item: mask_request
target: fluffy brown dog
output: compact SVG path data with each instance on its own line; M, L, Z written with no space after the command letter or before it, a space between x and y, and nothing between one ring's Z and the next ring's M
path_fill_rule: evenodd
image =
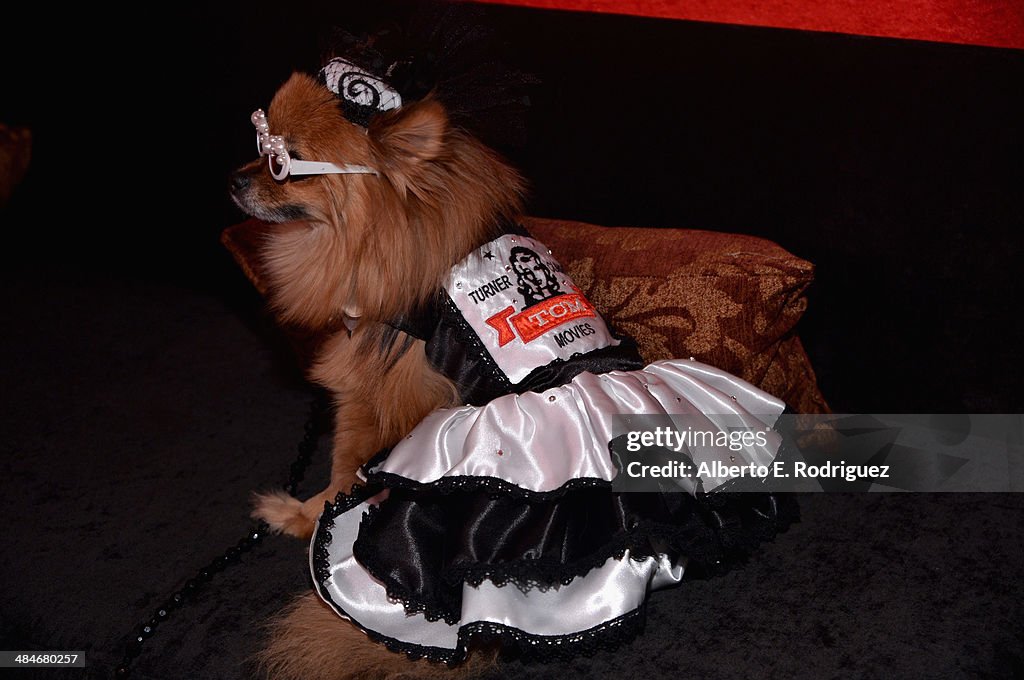
M356 470L381 449L394 444L431 410L454 403L458 392L452 383L430 367L422 343L384 323L414 312L438 289L451 267L473 249L493 238L499 221L519 215L523 179L477 139L450 125L443 106L430 97L374 117L365 130L339 114L337 97L310 76L295 73L277 92L266 116L275 134L283 136L291 158L367 165L380 174L330 174L275 181L262 158L239 169L232 178L232 198L248 214L280 225L266 243L263 252L270 282L271 303L282 320L322 332L326 337L309 375L333 393L336 411L331 481L326 489L303 503L282 492L258 495L254 514L276 530L308 539L325 504L356 481ZM421 677L437 672L451 678L452 671L426 662L414 663L375 644L310 594L297 601L274 625L269 647L262 656L273 678L358 678Z
M696 414L722 435L730 417L756 429L763 438L738 451L723 443L699 447L701 463L769 464L776 458L782 438L768 433L786 404L741 379L692 359L644 363L632 341L614 334L550 252L518 226L522 179L461 126L471 112L504 108L501 100L452 92L415 59L386 60L368 45L358 56L328 60L316 79L296 74L276 94L268 111L252 114L261 159L240 169L233 178L233 198L248 213L278 224L263 247L271 303L283 319L325 336L310 376L332 392L337 409L331 480L327 488L304 503L282 493L257 495L255 514L276 530L313 539L309 558L315 592L300 599L276 620L262 659L273 677L289 679L406 678L473 673L491 657L473 646L489 640L534 659L579 652L640 632L648 593L678 584L694 568L716 574L788 525L793 510L773 493L730 494L732 477L698 471L691 494L628 494L613 490L614 414ZM387 648L460 666L456 670L430 663L415 663ZM362 466L367 484L353 490Z
M338 115L336 97L308 75L296 74L275 94L268 116L274 130L286 138L292 157L364 164L378 169L382 175L323 175L280 182L271 177L263 160L255 161L235 172L232 197L243 210L264 220L282 223L266 244L263 254L270 280L271 302L283 320L327 333L310 376L334 394L337 412L331 485L303 504L283 493L260 496L255 513L277 530L308 539L324 503L356 482L355 471L380 449L395 443L431 410L455 402L456 388L428 364L419 342L383 323L411 313L438 289L450 268L475 247L491 239L500 218L518 215L522 182L520 176L474 138L449 126L442 106L429 98L377 117L366 131ZM358 322L350 333L345 320Z

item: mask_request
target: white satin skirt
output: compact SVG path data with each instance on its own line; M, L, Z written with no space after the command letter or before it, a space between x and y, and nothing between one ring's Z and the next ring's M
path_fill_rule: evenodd
M316 593L336 612L391 649L440 661L459 662L476 640L497 640L529 656L561 656L630 638L639 628L648 592L680 583L691 557L703 563L738 554L730 535L755 536L743 546L751 547L783 528L773 499L759 508L745 498L707 507L695 498L652 499L643 494L613 494L609 487L617 472L609 452L614 415L682 415L706 428L724 430L738 421L769 431L785 407L784 403L725 371L691 360L659 361L637 371L578 375L570 383L540 392L505 395L481 407L465 406L434 411L383 458L364 469L367 487L328 506L318 522L309 553ZM764 444L735 449L710 446L690 451L695 463L721 461L726 466L771 464L781 441L773 431ZM700 480L709 492L729 479L709 476Z

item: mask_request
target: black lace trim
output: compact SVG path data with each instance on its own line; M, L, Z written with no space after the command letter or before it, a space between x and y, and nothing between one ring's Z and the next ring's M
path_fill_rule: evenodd
M501 655L506 658L515 657L541 661L562 659L567 660L582 654L589 655L602 650L613 650L635 638L644 629L646 610L645 605L591 628L564 635L542 635L532 634L515 627L493 622L481 621L472 622L460 627L455 650L406 642L379 633L361 624L332 599L324 589L321 594L337 613L347 618L370 638L395 653L403 653L412 660L425 659L429 661L455 665L465 660L471 645L498 643L501 647Z
M510 583L522 588L547 587L560 583L566 585L607 562L609 558L622 559L628 549L632 560L641 561L667 552L672 560L684 555L688 560L686 578L704 578L723 574L744 562L761 543L769 541L799 519L799 509L793 496L769 493L728 493L729 484L714 491L691 497L703 526L675 525L647 521L613 537L596 552L568 564L550 560L522 560L499 564L467 564L451 568L444 579L452 587L464 582L478 587L486 579L500 587ZM334 519L388 487L417 491L428 490L447 494L476 491L516 496L532 502L551 502L577 489L612 487L608 481L594 478L577 478L550 492L533 492L497 478L465 476L446 478L427 484L389 473L372 473L367 484L354 487L350 494L339 493L333 503L326 503L314 543L314 574L320 587L330 576L328 549L331 543ZM455 651L409 644L380 635L361 626L369 636L394 651L447 663L456 663L464 658L469 638L496 639L509 646L528 649L531 656L556 655L567 646L575 647L578 640L589 640L588 632L553 638L537 636L498 624L474 622L460 630L460 649ZM384 586L390 599L401 602L409 614L422 614L429 622L443 619L452 626L458 622L462 603L456 598L430 603L387 575L384 569L371 569L371 560L359 560ZM360 526L359 534L373 525L378 508L370 507ZM767 508L760 508L750 502L755 497L767 499ZM597 628L611 632L620 624L609 622ZM352 618L333 602L335 608Z
M346 617L376 642L382 644L392 652L403 653L412 659L423 659L453 665L465 660L470 644L496 642L501 643L503 656L520 655L527 658L541 660L564 658L614 648L635 638L643 629L645 614L645 605L591 628L569 634L550 636L532 634L515 627L484 621L470 622L459 629L457 648L449 649L408 643L379 633L361 624L330 597L324 585L330 577L328 551L335 519L381 491L379 486L371 484L366 486L356 485L349 494L339 493L334 503L326 503L314 541L314 572L319 592L339 614Z
M332 531L335 525L334 520L339 516L380 492L382 488L374 484L362 485L357 484L352 487L350 495L340 491L336 497L334 503L325 502L324 510L318 522L312 548L314 577L318 584L322 584L330 577L330 567L328 551L332 541Z
M500 478L463 475L442 477L432 482L422 482L389 472L367 472L364 467L364 471L370 483L384 487L405 489L412 491L422 491L427 490L445 495L470 491L481 491L496 495L505 495L533 502L549 502L557 499L574 490L586 488L611 488L611 483L601 478L582 477L570 479L559 487L549 491L537 491L526 489ZM375 460L375 465L383 462L385 456Z
M384 586L389 599L402 602L408 614L421 614L429 621L443 620L453 625L459 621L461 612L460 583L478 586L488 579L498 587L513 583L520 588L549 587L555 584L566 585L613 559L622 559L628 549L632 560L641 561L664 553L673 557L684 556L688 559L687 574L702 577L721 575L744 562L762 543L770 541L799 520L799 508L793 498L781 494L721 493L716 491L686 498L693 504L690 522L681 525L647 520L615 535L588 556L566 563L551 559L526 559L494 564L475 563L453 566L444 574L444 580L452 589L440 591L438 601L427 600L390 575L380 556L362 550L356 559ZM339 494L334 504L327 504L314 545L314 568L316 577L321 584L329 575L328 547L334 518L387 487L420 490L427 486L396 475L383 474L373 477L367 486L354 488L352 495ZM493 493L509 483L492 478L468 477L452 478L453 484L429 487L446 494L480 490ZM610 483L597 479L574 479L552 492L537 492L529 501L552 502L576 489L610 488ZM378 512L377 507L370 507L361 522L359 532L372 531ZM767 504L763 508L753 504L757 499Z
M465 659L466 651L462 646L453 650L407 643L379 633L363 625L334 600L326 588L326 584L330 577L330 567L328 551L333 539L332 532L335 526L335 519L343 513L351 510L380 490L374 487L355 485L349 495L339 491L334 503L326 502L324 511L318 522L313 544L313 568L316 590L338 614L348 619L376 642L382 644L392 652L404 653L412 659L424 658L451 665Z
M652 525L617 537L604 546L602 550L570 563L560 563L553 560L531 560L493 565L477 564L454 567L445 575L445 581L454 586L465 582L477 588L486 580L499 587L510 585L517 588L546 590L558 584L566 586L576 579L605 564L609 558L620 560L630 550L630 558L638 563L663 551L650 550L650 544L645 545L645 540L658 535L657 527ZM447 598L442 590L440 602L429 602L393 578L383 569L374 569L375 560L367 560L366 564L357 558L367 571L384 586L389 600L401 602L408 615L421 614L429 621L443 620L450 625L458 623L461 617L461 597ZM376 508L370 508L359 529L371 529L376 513ZM705 537L711 539L710 529Z
M770 495L768 511L753 507L748 509L758 517L753 526L737 517L730 517L709 506L700 515L712 524L699 529L691 525L677 526L648 521L613 537L599 549L583 558L567 563L549 559L521 560L496 564L465 564L452 567L443 577L450 587L463 583L478 586L487 580L500 587L511 584L520 588L547 588L557 584L567 585L606 563L610 559L621 560L628 549L630 558L638 562L667 553L673 560L684 555L687 559L687 571L700 578L723 575L746 560L761 544L772 540L797 520L797 513L781 510L777 499ZM442 619L451 625L459 622L461 611L461 588L442 591L440 601L429 601L391 577L377 560L356 558L383 585L390 599L402 602L408 614L420 613L430 621ZM371 509L359 530L372 528L375 509Z
M799 519L799 510L792 496L765 493L767 508L759 508L750 504L751 494L725 495L712 492L693 499L703 511L700 517L708 524L695 533L693 527L682 527L646 522L612 539L598 552L569 564L538 560L494 565L466 565L452 569L446 580L456 583L460 581L477 586L487 579L499 586L513 583L520 587L549 587L557 583L566 584L607 562L608 558L621 559L628 548L631 559L640 561L666 552L673 558L687 556L686 578L704 578L721 575L742 564L762 542L769 541ZM643 607L588 630L561 636L537 636L512 627L490 622L471 622L460 628L458 648L454 650L411 644L382 635L363 626L335 602L323 588L330 576L329 549L336 518L383 490L382 484L371 482L353 488L350 494L339 493L334 503L326 503L313 544L313 567L318 589L336 610L389 650L448 664L458 663L465 658L470 642L498 641L503 645L503 654L518 653L533 659L565 658L615 646L634 637L643 627ZM426 602L400 584L371 571L384 584L389 599L401 601L409 614L423 614L428 621L443 619L453 625L458 622L457 608L462 604L453 602L435 603ZM737 502L757 518L753 527L733 513L722 513ZM373 521L376 508L371 506L360 528Z
M556 358L547 364L535 368L515 386L515 393L522 394L529 392L542 392L550 388L567 384L585 371L597 375L615 371L631 372L641 370L647 365L640 356L635 341L627 336L617 334L607 321L602 318L612 336L619 343L596 349L585 353L579 352L572 354L568 359Z
M531 634L514 627L490 622L474 622L461 627L459 635L459 646L467 646L471 640L473 644L497 642L501 645L503 656L507 658L518 654L529 659L542 660L566 660L582 655L590 655L603 650L611 651L632 640L643 631L646 615L645 604L634 610L586 630L563 635L547 636Z
M485 580L491 580L497 587L512 582L522 587L547 587L556 583L568 584L575 578L603 564L611 555L619 560L630 546L625 543L628 536L623 535L621 542L611 553L593 556L589 559L568 565L548 560L539 560L501 565L466 565L451 572L445 579L452 585L463 581L477 587ZM446 495L463 492L483 491L493 495L503 494L525 499L531 502L552 502L576 489L595 488L611 488L611 483L599 478L574 478L557 489L546 492L531 491L497 478L468 476L448 477L426 484L391 473L375 473L368 476L371 484L378 488L397 488L417 491L427 489ZM425 601L391 577L382 569L371 570L364 565L376 579L383 584L389 599L402 602L408 614L421 614L429 621L443 620L453 625L458 622L461 602L448 600L441 604L432 604ZM360 533L371 528L378 514L376 507L371 507L361 522ZM647 557L634 555L634 559L641 561Z
M415 491L427 490L445 495L476 490L515 497L535 502L548 502L564 496L568 492L583 488L612 488L612 482L597 477L579 477L570 479L557 488L549 491L534 491L497 477L462 475L443 476L431 482L421 482L395 473L373 470L386 462L394 447L387 447L374 454L360 469L369 484ZM760 479L747 477L736 477L721 484L709 492L700 492L705 496L723 496L732 493L766 493L774 490ZM783 438L774 460L790 462L799 459L795 456L793 446L787 438ZM609 454L614 461L615 455L610 442Z

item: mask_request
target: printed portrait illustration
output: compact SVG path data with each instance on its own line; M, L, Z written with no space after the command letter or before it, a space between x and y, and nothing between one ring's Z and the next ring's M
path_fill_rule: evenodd
M517 246L511 249L509 261L517 278L517 289L524 299L524 309L546 299L563 293L554 273L541 259L537 253L527 247Z

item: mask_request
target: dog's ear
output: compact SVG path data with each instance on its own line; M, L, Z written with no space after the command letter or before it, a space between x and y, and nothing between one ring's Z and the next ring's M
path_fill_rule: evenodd
M392 115L381 116L371 122L369 130L375 152L377 165L403 196L410 191L416 194L419 180L425 178L428 164L436 160L443 154L448 123L447 115L442 105L433 100L427 99L401 108Z

